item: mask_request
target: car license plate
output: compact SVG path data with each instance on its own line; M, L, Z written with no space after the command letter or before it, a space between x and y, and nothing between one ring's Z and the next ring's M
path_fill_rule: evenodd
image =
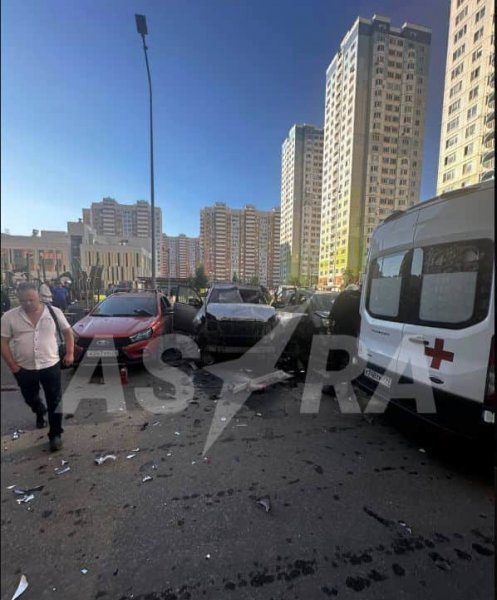
M364 371L364 375L369 378L384 386L385 387L390 388L392 383L391 377L383 375L367 367Z
M107 357L117 357L118 355L118 351L116 350L90 350L86 353L88 357L102 358Z

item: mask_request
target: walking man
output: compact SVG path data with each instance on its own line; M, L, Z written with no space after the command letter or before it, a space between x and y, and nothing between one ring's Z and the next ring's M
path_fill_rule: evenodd
M61 450L62 418L62 413L59 406L62 394L61 385L61 369L56 324L47 306L42 302L35 283L20 283L17 289L20 306L7 311L1 318L1 355L18 382L23 398L36 415L36 424L39 429L46 425L44 415L48 412L49 430L48 434L50 451ZM74 360L74 341L71 327L60 309L52 307L64 339L66 350L63 362L69 366ZM46 409L39 396L40 383L44 390L47 407Z

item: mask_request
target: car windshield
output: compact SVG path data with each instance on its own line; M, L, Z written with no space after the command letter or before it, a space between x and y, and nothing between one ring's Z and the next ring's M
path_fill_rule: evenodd
M316 294L312 297L310 302L313 310L318 311L327 311L329 312L334 301L338 295L338 293L331 293L329 294Z
M267 304L267 300L261 290L252 289L234 288L216 289L213 290L210 297L209 302L214 303L242 303L263 304Z
M93 316L113 316L117 317L134 316L155 316L157 312L156 298L148 296L143 297L129 296L112 296L102 301L91 314Z

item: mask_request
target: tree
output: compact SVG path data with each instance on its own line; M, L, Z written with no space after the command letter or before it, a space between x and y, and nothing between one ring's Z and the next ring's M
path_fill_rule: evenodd
M197 268L193 279L192 284L195 290L199 291L208 287L209 282L205 272L204 265L200 264Z
M256 276L252 276L249 281L249 284L252 285L259 285L259 278Z
M289 279L288 284L291 285L292 285L296 287L301 287L301 283L298 276L293 276Z

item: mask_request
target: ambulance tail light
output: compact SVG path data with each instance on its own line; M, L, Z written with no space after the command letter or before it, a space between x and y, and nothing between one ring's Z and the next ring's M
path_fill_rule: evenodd
M490 351L489 356L489 363L487 373L485 396L484 403L485 409L490 410L495 412L497 409L497 400L495 384L495 336L492 336Z

